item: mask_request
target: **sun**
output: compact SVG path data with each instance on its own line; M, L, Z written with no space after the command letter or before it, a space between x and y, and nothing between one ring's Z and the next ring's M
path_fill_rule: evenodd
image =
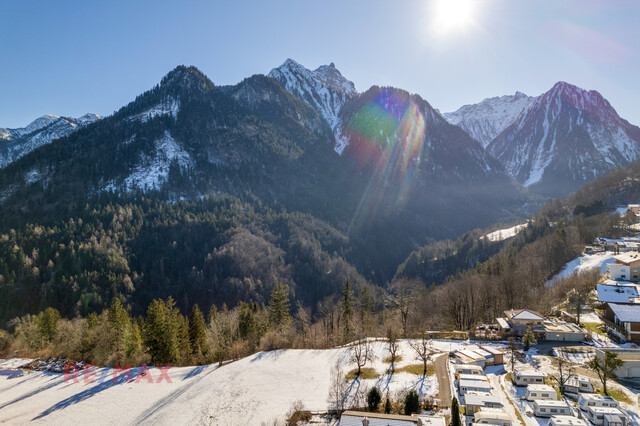
M475 2L478 0L433 0L432 7L430 11L432 28L438 35L443 36L466 31L473 23L475 8Z

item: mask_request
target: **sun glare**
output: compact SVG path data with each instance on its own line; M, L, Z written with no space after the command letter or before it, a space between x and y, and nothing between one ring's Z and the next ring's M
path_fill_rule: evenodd
M431 17L431 28L440 36L448 35L465 31L472 25L474 16L474 0L434 0L430 13Z

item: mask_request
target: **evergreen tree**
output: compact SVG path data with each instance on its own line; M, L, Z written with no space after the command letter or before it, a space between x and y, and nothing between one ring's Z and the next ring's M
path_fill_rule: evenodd
M144 340L153 363L174 363L178 360L180 351L178 337L180 325L176 313L175 302L170 296L166 302L158 299L152 301L147 310L144 331Z
M43 338L47 341L52 341L55 335L57 327L58 322L60 318L60 314L58 310L49 306L45 311L38 313L36 324L37 322L38 329Z
M459 405L458 401L456 397L454 397L452 402L451 413L451 426L461 426L460 414Z
M208 349L206 342L206 327L204 317L197 304L194 304L189 318L189 338L193 356L206 355L208 351Z
M532 329L531 326L527 326L527 329L525 333L522 338L522 343L525 351L527 351L530 349L531 345L537 343L537 341L534 334Z
M404 407L405 415L410 415L416 413L420 411L420 401L419 394L412 388L408 393L405 398L405 402Z
M390 414L391 412L391 405L388 395L386 398L384 412L386 414Z
M367 400L368 410L371 412L376 412L377 408L381 401L382 396L380 391L377 387L373 387L369 392L367 396Z
M351 327L352 329L351 319L352 319L354 303L354 294L349 280L347 279L343 287L341 303L342 304L343 322L344 329L343 330L343 341L349 341L352 334Z
M291 318L289 310L290 309L290 305L287 288L281 283L277 282L272 291L268 307L269 311L269 320L271 325L278 329L286 325L290 322Z

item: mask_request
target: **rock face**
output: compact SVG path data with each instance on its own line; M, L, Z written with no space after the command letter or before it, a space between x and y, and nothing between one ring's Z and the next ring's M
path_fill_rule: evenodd
M574 191L613 168L628 164L640 157L640 129L621 118L607 100L595 91L587 91L564 82L558 82L552 89L540 96L523 111L520 116L488 145L487 150L502 162L506 169L515 179L535 192L551 196L562 196Z
M528 96L521 92L517 92L513 95L509 95L498 97L488 98L477 104L466 105L453 112L445 113L442 115L451 123L457 125L486 147L506 128L515 121L525 108L535 100L535 97Z
M10 129L0 128L0 168L6 167L10 163L16 160L41 146L51 143L54 140L68 135L74 132L80 128L99 120L101 117L95 114L88 113L78 118L61 117L54 115L45 115L35 120L24 128Z

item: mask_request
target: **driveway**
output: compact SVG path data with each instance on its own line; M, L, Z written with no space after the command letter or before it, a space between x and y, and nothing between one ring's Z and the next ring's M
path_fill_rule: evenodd
M451 389L449 375L447 370L448 356L445 354L442 355L437 357L434 361L435 371L438 383L439 389L439 398L441 402L441 406L450 407L452 402Z

